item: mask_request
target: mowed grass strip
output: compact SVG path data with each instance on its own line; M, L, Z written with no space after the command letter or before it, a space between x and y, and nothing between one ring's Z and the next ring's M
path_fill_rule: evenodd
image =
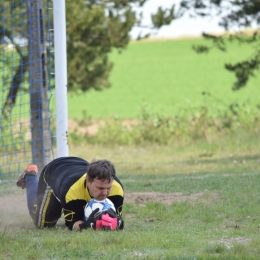
M246 87L236 92L232 91L232 85L235 81L235 75L224 69L224 63L235 62L240 61L250 56L252 49L234 42L229 44L226 53L218 50L212 50L211 53L199 55L192 50L192 45L201 44L208 44L209 42L203 39L190 39L186 40L172 40L148 42L133 42L120 54L115 51L110 55L111 60L115 63L110 78L112 85L110 89L106 89L100 92L92 90L88 93L79 95L69 94L69 118L76 118L83 117L84 113L94 118L104 118L116 115L122 118L137 118L140 114L140 108L146 101L155 112L174 115L184 108L192 111L194 107L205 105L210 108L211 113L215 113L217 109L227 109L229 104L234 102L245 103L254 106L259 103L258 98L258 87L260 83L260 77L253 78ZM204 92L210 93L213 98L201 94Z
M101 259L257 259L260 251L259 225L260 227L259 210L260 199L258 189L258 184L260 180L260 175L255 173L239 174L208 174L180 175L122 175L122 180L125 184L126 193L141 189L143 193L149 191L156 195L155 191L165 195L161 200L159 196L153 201L141 201L143 203L126 201L124 208L125 230L121 232L108 232L85 230L81 233L71 232L66 229L62 222L54 229L39 230L34 228L30 218L16 212L16 218L20 220L5 227L4 216L5 212L1 211L0 236L0 258L5 259ZM167 200L167 194L175 194L177 199ZM19 191L20 196L24 191Z

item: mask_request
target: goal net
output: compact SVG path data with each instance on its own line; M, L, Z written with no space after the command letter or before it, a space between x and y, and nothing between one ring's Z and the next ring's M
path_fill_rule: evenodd
M36 163L41 170L49 161L53 159L53 145L55 126L53 110L54 104L53 94L54 76L53 69L54 65L53 48L52 1L48 0L1 0L0 5L0 106L0 183L15 181L19 173L23 171L30 162Z

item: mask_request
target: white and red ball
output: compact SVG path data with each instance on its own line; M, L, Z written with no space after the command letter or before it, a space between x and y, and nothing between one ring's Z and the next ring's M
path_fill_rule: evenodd
M95 209L99 208L100 213L101 212L106 210L110 208L112 208L116 213L115 207L112 201L107 198L105 200L99 201L95 199L90 200L86 205L84 210L84 214L85 220L87 220L89 216Z

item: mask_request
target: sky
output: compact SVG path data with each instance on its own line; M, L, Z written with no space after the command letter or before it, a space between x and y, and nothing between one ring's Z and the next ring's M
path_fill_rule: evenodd
M157 38L155 37L162 38L175 38L189 36L200 36L203 32L212 33L219 33L224 32L224 29L218 26L218 19L211 20L208 18L198 18L194 19L189 17L187 15L183 17L174 21L168 26L163 26L157 34L157 35L151 37ZM144 6L143 10L144 14L144 24L148 25L152 23L150 18L151 14L156 12L159 6L170 8L174 4L178 4L181 0L149 0ZM135 27L131 32L131 36L134 40L138 35L141 29ZM141 30L144 32L148 32L149 31Z

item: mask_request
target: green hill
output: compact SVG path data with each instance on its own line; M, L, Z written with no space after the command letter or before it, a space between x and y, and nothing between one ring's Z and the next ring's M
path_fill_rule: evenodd
M93 118L103 118L116 115L122 118L135 118L140 115L140 108L145 102L151 107L154 112L165 113L169 115L174 115L179 112L179 108L191 109L204 105L211 109L213 114L216 109L223 109L231 103L237 102L241 103L249 103L252 108L260 102L258 97L260 82L260 77L253 78L246 87L236 92L232 91L232 85L235 81L235 76L224 68L224 62L233 62L242 60L251 54L251 49L245 47L235 43L229 44L227 53L212 49L211 53L198 55L192 49L192 45L196 44L209 43L203 39L188 39L186 40L176 40L133 42L129 44L128 48L121 53L113 52L110 57L114 63L114 67L110 76L110 80L112 84L111 88L99 92L93 91L78 96L74 95L69 95L69 118L78 118L83 116L83 110L89 116ZM202 94L203 92L211 93L211 98Z

